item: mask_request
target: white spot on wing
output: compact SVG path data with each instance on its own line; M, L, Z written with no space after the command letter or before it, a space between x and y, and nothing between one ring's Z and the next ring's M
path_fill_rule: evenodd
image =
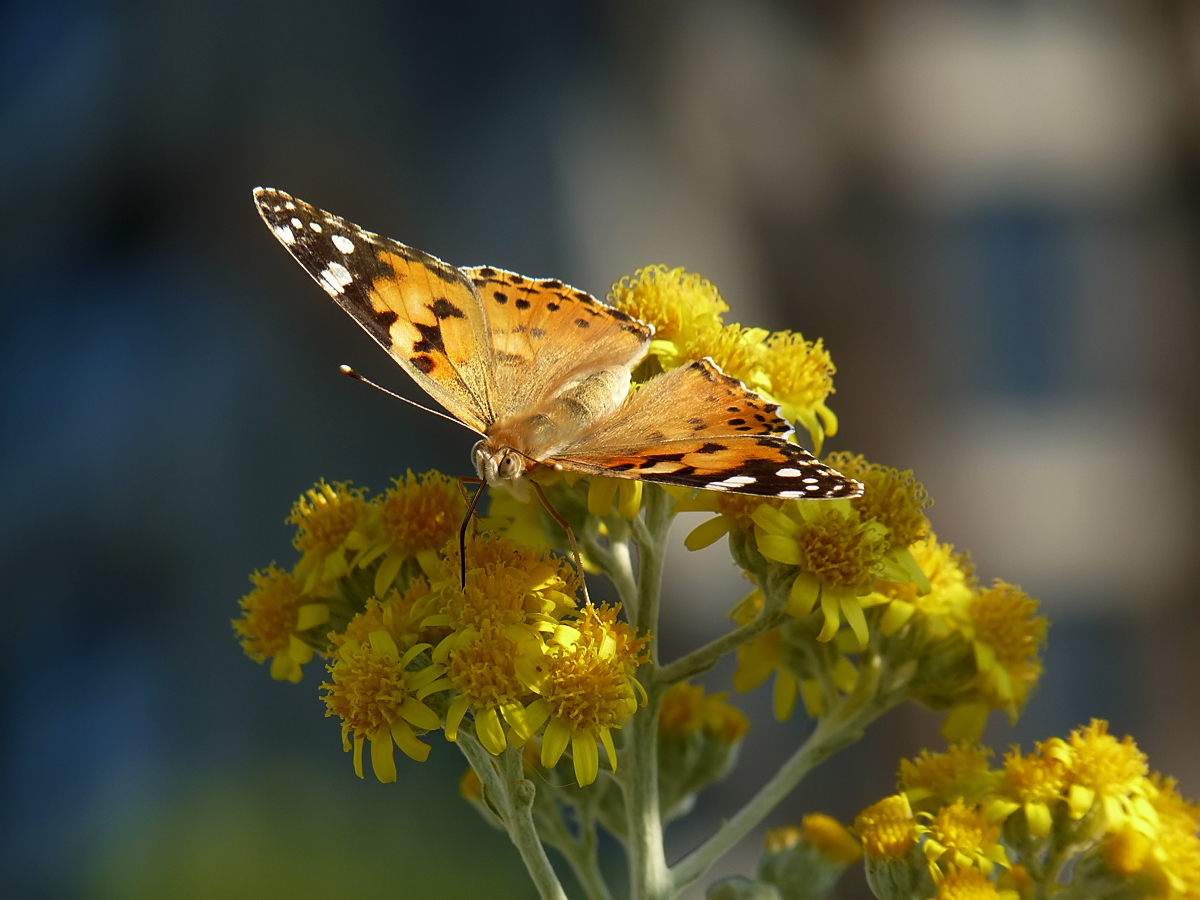
M302 223L300 219L293 216L290 221L293 227L298 228L302 227Z
M815 484L809 484L805 486L805 490L811 492L820 490L819 485Z
M776 475L783 477L797 477L802 475L802 471L794 468L787 467L777 470Z
M290 227L286 225L277 225L272 228L278 239L285 244L289 245L295 242L295 237Z
M741 475L739 476L732 476L724 480L731 485L746 485L753 484L758 480L754 477L750 476Z
M777 497L784 499L797 499L803 496L803 492L799 491L782 491L777 494Z
M802 479L803 483L808 484L818 484L819 479L812 477L807 477Z
M355 248L352 241L340 234L334 234L331 239L333 243L342 253L347 254L352 253Z
M293 210L296 208L295 203L291 201L287 201L284 205L287 210Z
M314 221L309 223L309 227L315 232L320 233L322 230L322 226L318 223Z
M318 277L323 287L332 295L343 293L345 286L351 282L353 278L347 269L339 263L331 262L327 268L321 271Z

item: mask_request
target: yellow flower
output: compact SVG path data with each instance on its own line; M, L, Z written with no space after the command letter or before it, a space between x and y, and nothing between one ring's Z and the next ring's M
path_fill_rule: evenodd
M1062 797L1065 787L1065 766L1060 754L1042 752L1046 745L1038 744L1036 752L1022 756L1017 748L1013 748L1004 760L1004 784L1007 794L1023 807L1029 832L1033 837L1044 837L1049 834L1053 818L1053 808Z
M541 504L532 498L527 502L519 500L512 492L504 489L489 489L490 502L486 519L481 518L478 522L478 531L499 534L522 545L541 548L546 547L549 543L541 527Z
M917 825L918 829L925 837L923 852L931 867L935 880L949 872L950 868L976 867L985 875L991 873L994 863L1008 866L1006 851L998 842L1000 823L990 823L983 808L977 805L968 805L960 799L938 811L936 815L920 814L929 821L927 825Z
M768 498L713 491L698 491L694 495L685 497L677 502L675 512L705 511L719 513L715 517L704 521L690 532L685 539L685 545L689 550L696 551L709 546L734 529L749 530L753 527L753 514L760 506L766 505L780 510L785 501Z
M466 584L462 585L459 550L456 539L449 542L432 578L432 590L437 596L439 613L424 622L425 627L439 626L459 630L481 630L483 621L489 621L501 631L512 625L527 625L533 629L553 630L559 618L576 608L577 573L569 561L554 555L544 548L532 548L500 536L482 534L468 540ZM445 649L440 644L433 658L440 659Z
M448 680L460 692L447 710L445 732L448 740L456 741L459 726L467 711L473 711L476 734L483 746L494 755L501 753L510 742L500 719L519 730L511 742L516 746L526 741L534 729L525 730L525 705L523 700L530 692L517 673L517 659L521 652L521 645L493 626L492 621L484 620L479 631L462 631L457 642L447 653Z
M854 829L861 839L867 858L878 861L903 859L917 842L919 834L918 827L908 800L902 793L885 798L862 811L855 819Z
M547 726L542 739L541 763L547 767L555 766L570 743L577 782L581 787L592 783L598 775L597 740L603 744L613 772L618 764L610 729L622 727L638 706L637 693L645 696L633 673L646 658L644 650L648 637L639 637L629 625L616 619L619 607L587 605L572 623L573 629L560 628L548 642L542 668L526 684L541 696L527 708L530 734L545 720Z
M643 482L634 480L593 476L589 479L588 502L589 515L604 517L610 513L613 501L619 493L618 513L625 519L632 520L637 516L640 507L643 489Z
M393 479L393 485L379 501L379 533L375 545L359 559L358 564L364 567L379 557L383 559L376 573L374 589L376 596L383 597L393 583L406 559L415 557L426 575L431 576L436 569L439 550L452 538L457 537L466 512L466 505L455 480L433 469L417 477L409 470L404 479Z
M1046 640L1047 622L1044 616L1035 615L1039 603L1014 586L997 579L992 588L980 591L968 607L969 625L963 627L964 635L972 639L984 698L991 707L1007 709L1013 720L1040 677L1042 668L1038 653Z
M1066 778L1068 807L1072 818L1080 819L1098 803L1102 807L1107 828L1116 830L1137 812L1132 795L1142 787L1148 771L1146 757L1128 735L1119 741L1107 732L1107 721L1093 720L1088 726L1073 730L1066 746Z
M769 560L802 568L789 593L787 611L796 618L806 618L819 597L825 624L817 640L831 641L844 619L853 631L861 647L865 646L869 636L860 598L868 594L882 571L883 558L888 549L884 527L876 521L863 521L858 512L848 507L848 501L793 501L782 509L760 505L753 514L758 550Z
M773 689L773 711L777 721L785 721L790 718L800 686L797 678L783 662L782 633L777 629L773 629L737 648L737 668L732 677L734 688L740 692L747 692L759 686L774 672L775 678Z
M348 625L346 633L333 638L337 648L328 666L332 681L321 684L328 715L341 716L344 749L349 751L353 745L355 773L363 778L362 753L364 741L370 739L372 768L380 782L396 781L393 745L398 746L405 754L418 761L426 760L430 747L418 739L414 730L429 731L441 726L440 717L422 702L428 695L450 688L442 666L436 664L410 669L428 644L418 644L402 652L386 625L379 603L373 602Z
M250 576L255 588L239 601L243 617L232 621L246 654L257 662L272 658L271 673L274 679L298 682L302 676L301 666L310 661L315 653L310 642L316 638L304 634L329 620L330 612L325 603L306 602L297 579L272 565L265 571L257 571Z
M938 892L936 900L1000 900L1004 895L1012 896L1012 892L999 892L993 882L979 869L968 867L951 869L938 885Z
M806 341L801 334L784 331L771 334L765 343L765 353L760 364L769 384L766 394L779 404L784 418L802 423L811 436L816 452L820 453L824 437L836 435L838 427L837 419L824 402L833 391L832 376L836 370L820 339L814 342Z
M863 853L861 844L836 818L820 813L813 813L803 817L801 827L803 834L825 857L836 862L848 865L859 860ZM768 847L770 847L770 832L768 832Z
M721 315L729 309L713 285L697 274L687 272L682 268L668 269L664 264L644 267L613 285L608 300L614 307L639 320L655 326L655 338L650 347L651 354L661 359L664 371L689 360L681 354L680 348L697 342L701 336L711 336L722 329Z
M1157 815L1159 824L1154 837L1152 855L1156 865L1169 885L1171 900L1195 900L1200 897L1200 827L1200 807L1185 800L1175 791L1176 781L1153 773L1147 780L1146 791L1150 803Z
M939 543L935 535L931 534L909 546L909 551L930 586L928 592L922 592L914 581L903 583L883 581L877 583L875 593L864 601L864 605L889 604L880 625L883 635L893 635L918 612L925 630L931 638L944 638L956 631L973 596L974 580L972 567L964 554L955 554L953 545Z
M363 489L350 487L349 482L337 482L330 486L322 479L298 499L286 521L298 527L293 544L303 555L294 572L305 593L330 590L334 581L348 574L353 559L371 545L370 532L373 526L374 511L363 496Z
M877 520L887 527L889 543L893 549L903 549L928 536L930 524L923 511L931 502L922 484L915 479L911 470L900 470L867 461L862 455L841 451L827 455L824 462L846 476L862 482L864 486L864 494L849 502L865 518Z
M706 696L702 686L682 683L670 687L664 694L659 713L659 733L685 736L702 729L725 743L735 743L749 730L749 722L741 711L725 701L728 695L723 693Z
M962 743L953 745L944 753L933 753L924 749L916 759L900 761L899 784L914 807L921 808L923 801L933 799L945 804L956 798L965 798L972 802L977 801L996 785L997 777L990 769L988 760L992 752L988 748Z

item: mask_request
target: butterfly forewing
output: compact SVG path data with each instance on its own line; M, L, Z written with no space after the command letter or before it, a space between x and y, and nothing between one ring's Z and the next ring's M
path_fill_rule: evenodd
M482 434L496 418L500 404L491 366L489 324L473 285L459 270L423 252L370 232L277 190L260 188L254 192L259 213L278 239L314 279L348 313L437 401L466 425Z
M549 461L569 470L706 489L764 496L826 498L859 496L863 487L819 462L804 449L786 439L793 429L779 414L778 408L721 371L707 358L659 375L636 392L614 417L585 434Z
M461 270L477 287L489 321L497 387L509 413L534 412L566 385L604 368L616 365L630 370L646 355L653 329L557 279L534 279L491 267L476 267Z

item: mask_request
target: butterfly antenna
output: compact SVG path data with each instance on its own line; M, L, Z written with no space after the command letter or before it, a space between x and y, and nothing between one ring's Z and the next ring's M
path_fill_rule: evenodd
M550 502L540 485L536 482L531 481L534 490L542 504L554 519L566 532L573 557L578 573L585 602L590 605L591 603L587 588L583 567L575 536L570 525L557 511Z
M338 367L342 373L383 393L417 408L463 427L469 427L456 418L424 406L385 388L373 382L351 367L344 364Z
M460 553L461 575L461 586L465 591L466 563L466 535L468 527L472 520L479 502L487 485L481 481L478 489L471 500L463 520L460 532ZM465 483L460 479L460 488Z

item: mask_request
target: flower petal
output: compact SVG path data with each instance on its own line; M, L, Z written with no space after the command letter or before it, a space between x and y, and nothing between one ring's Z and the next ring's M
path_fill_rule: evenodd
M572 742L574 769L578 783L581 787L586 786L594 782L598 773L598 750L595 738L591 734L585 733L573 737Z
M372 766L377 779L382 783L391 783L397 781L397 770L395 764L393 750L394 746L391 731L386 728L370 736Z
M686 537L684 543L688 550L695 551L705 548L714 543L729 532L733 523L732 519L724 515L720 515L706 520L693 529Z
M552 718L547 725L542 739L541 764L545 767L550 768L556 765L561 757L570 741L571 735L570 728L561 720L557 718Z

